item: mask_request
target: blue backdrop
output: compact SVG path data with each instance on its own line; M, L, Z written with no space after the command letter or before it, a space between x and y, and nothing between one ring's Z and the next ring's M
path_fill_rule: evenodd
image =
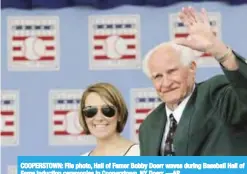
M18 146L8 147L1 147L2 153L2 163L1 172L6 174L7 165L15 165L17 155L78 155L93 148L91 146L82 147L78 146L49 146L48 141L48 126L47 122L48 114L48 91L52 88L75 89L82 89L90 84L99 80L109 82L117 86L124 95L130 109L130 89L152 87L151 83L144 75L141 70L88 71L88 15L113 14L139 14L141 18L141 57L156 44L169 40L169 31L168 22L170 13L178 12L182 6L188 5L192 5L196 7L205 7L208 11L221 12L222 18L222 39L236 51L247 58L246 40L247 36L247 25L246 21L247 11L247 5L235 6L230 6L223 3L209 2L211 3L179 3L172 6L158 8L150 7L124 6L106 10L100 10L87 7L75 8L76 7L52 10L44 9L29 10L13 9L5 9L2 11L1 48L2 49L1 56L2 89L19 89L20 93L20 140ZM22 16L41 15L60 16L60 71L52 72L16 72L8 71L7 66L7 17L18 15ZM197 81L201 81L223 72L218 68L199 68L197 74ZM125 137L130 137L129 125L129 121L123 134ZM7 7L7 0L3 2L3 7ZM65 3L70 1L57 0ZM43 2L53 2L49 0ZM97 2L89 0L87 2ZM31 1L21 1L25 3ZM37 3L44 1L36 1ZM14 2L13 0L8 2Z

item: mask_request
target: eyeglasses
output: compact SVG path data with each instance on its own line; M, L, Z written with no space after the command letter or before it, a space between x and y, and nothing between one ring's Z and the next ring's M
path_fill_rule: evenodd
M82 110L83 113L82 114L86 117L90 118L94 117L98 112L100 108L101 112L101 113L103 113L103 115L109 118L115 116L116 110L114 106L110 106L106 105L107 106L96 107L98 106L91 106L87 107Z

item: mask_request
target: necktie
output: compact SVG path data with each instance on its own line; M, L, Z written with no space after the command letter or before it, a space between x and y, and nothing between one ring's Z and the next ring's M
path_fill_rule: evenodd
M175 132L177 127L177 123L173 115L174 114L170 114L169 118L170 120L169 129L165 143L165 146L163 155L166 156L174 156L175 154L173 143L173 140Z

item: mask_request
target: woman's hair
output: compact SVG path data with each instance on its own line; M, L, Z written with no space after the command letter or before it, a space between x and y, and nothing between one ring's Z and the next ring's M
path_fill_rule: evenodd
M98 94L102 99L103 100L107 101L116 107L118 119L116 131L120 133L122 132L126 123L128 116L128 110L125 102L123 97L119 91L116 87L108 83L95 83L97 84L90 85L83 93L81 98L79 112L80 110L79 116L79 120L80 124L84 130L86 134L90 134L90 132L86 123L85 118L82 111L85 107L85 101L88 95L93 92Z

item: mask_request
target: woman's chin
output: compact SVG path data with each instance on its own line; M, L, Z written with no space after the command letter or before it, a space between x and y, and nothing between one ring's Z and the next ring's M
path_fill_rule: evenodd
M96 137L98 139L103 139L101 140L107 139L112 136L111 135L109 132L102 131L100 132L96 131L98 132L93 132L92 135Z

